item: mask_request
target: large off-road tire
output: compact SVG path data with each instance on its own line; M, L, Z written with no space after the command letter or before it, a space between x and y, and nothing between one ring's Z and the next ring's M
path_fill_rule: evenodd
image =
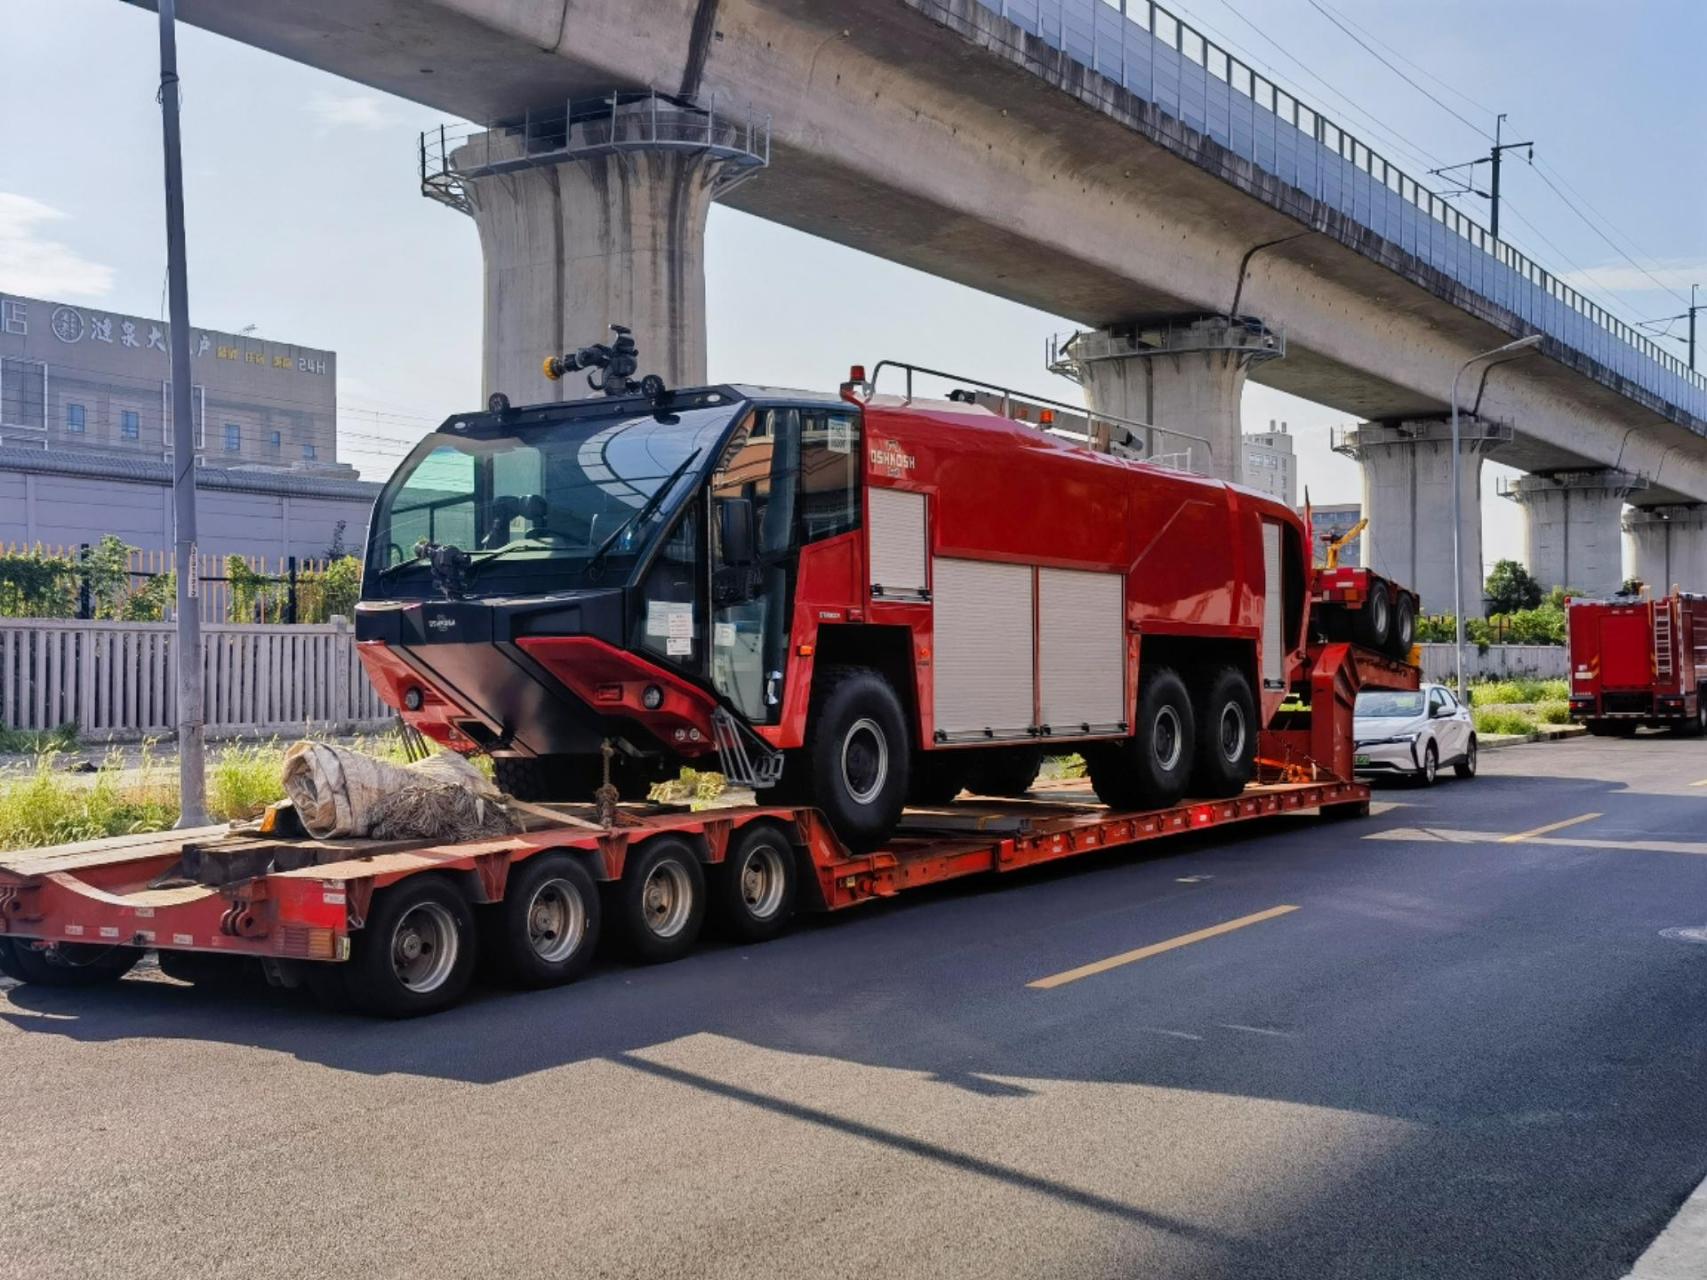
M371 1016L405 1018L437 1012L456 1003L467 990L476 962L476 930L472 908L451 881L437 874L419 874L378 891L365 925L354 935L351 958L345 966L346 987L355 1006Z
M499 975L518 986L536 988L565 984L580 976L592 962L600 934L603 905L594 879L577 859L565 853L541 854L512 865L503 901L490 909L492 935L485 940Z
M494 778L499 789L519 800L534 802L590 803L603 780L602 756L549 755L537 757L494 757ZM648 767L625 756L612 760L611 777L623 801L645 800L655 779Z
M1355 613L1354 632L1357 642L1365 647L1380 651L1385 651L1391 639L1395 608L1386 582L1373 578L1365 605Z
M869 667L833 666L819 673L814 688L804 747L791 764L803 786L794 794L822 811L842 843L855 853L877 849L891 836L901 817L911 777L910 735L900 697L883 676Z
M144 953L138 948L92 944L58 943L44 949L35 947L30 939L0 937L0 972L21 982L44 986L87 987L115 982L129 972Z
M1192 794L1210 797L1226 797L1239 794L1255 775L1259 725L1255 700L1245 674L1230 665L1211 672L1197 707L1197 756L1191 782Z
M1147 810L1172 806L1185 794L1195 754L1195 715L1186 685L1172 668L1158 666L1143 673L1134 732L1131 738L1086 749L1084 755L1094 791L1103 803L1115 809Z
M713 886L720 923L729 934L742 942L764 942L784 932L793 916L798 886L799 863L793 845L783 830L770 822L756 822L748 825L735 835L724 862L714 869Z
M907 803L915 806L934 807L952 802L965 787L967 768L964 751L915 751L908 793Z
M1394 604L1392 622L1387 652L1392 656L1402 661L1408 660L1415 638L1415 602L1408 592L1400 591Z
M662 963L680 958L692 948L701 931L706 913L707 888L703 868L693 846L678 836L653 837L630 852L615 894L617 911L630 955L641 963Z
M976 794L998 797L1016 797L1025 795L1035 783L1044 761L1043 747L979 749L971 759L967 780L967 789Z

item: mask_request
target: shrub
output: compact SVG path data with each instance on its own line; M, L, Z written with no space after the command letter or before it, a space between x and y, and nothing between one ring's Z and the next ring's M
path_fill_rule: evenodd
M1551 725L1562 725L1570 722L1570 716L1569 705L1567 701L1550 701L1539 704L1537 708L1538 719L1542 724Z
M263 745L237 745L221 748L214 753L207 779L208 807L210 815L220 820L239 820L258 816L267 805L283 798L282 775L283 750L276 741Z
M1478 734L1486 735L1527 734L1535 730L1535 721L1523 712L1507 709L1486 708L1473 710L1475 727Z

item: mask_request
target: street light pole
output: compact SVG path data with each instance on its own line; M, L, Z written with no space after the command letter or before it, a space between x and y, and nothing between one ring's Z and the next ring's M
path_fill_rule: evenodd
M173 421L176 602L176 723L179 759L180 809L179 828L206 826L202 662L199 622L194 430L179 111L175 37L175 0L158 0L161 84L158 99L162 110Z
M1460 438L1459 387L1462 376L1472 365L1504 355L1520 353L1538 346L1542 340L1542 334L1533 334L1471 357L1459 367L1453 381L1450 402L1451 411L1452 535L1454 582L1453 591L1455 621L1455 658L1457 695L1460 701L1465 700L1464 655L1466 629L1463 604L1462 511L1462 485L1460 459Z

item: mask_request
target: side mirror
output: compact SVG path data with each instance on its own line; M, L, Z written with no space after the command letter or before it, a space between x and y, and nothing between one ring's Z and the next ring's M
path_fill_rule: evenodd
M719 536L721 556L724 563L732 567L744 568L752 564L755 557L755 523L753 505L749 499L726 499L719 502Z

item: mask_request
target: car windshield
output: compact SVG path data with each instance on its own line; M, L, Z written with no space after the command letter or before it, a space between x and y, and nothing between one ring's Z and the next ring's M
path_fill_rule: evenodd
M1424 710L1424 695L1420 692L1398 691L1366 691L1356 695L1355 716L1359 718L1386 718L1413 717L1422 715Z
M376 504L367 561L368 595L419 595L429 566L416 549L423 544L452 545L470 554L469 578L475 591L573 586L595 581L624 582L712 458L735 410L725 404L662 414L577 416L512 428L493 423L437 431L418 446L389 481Z

